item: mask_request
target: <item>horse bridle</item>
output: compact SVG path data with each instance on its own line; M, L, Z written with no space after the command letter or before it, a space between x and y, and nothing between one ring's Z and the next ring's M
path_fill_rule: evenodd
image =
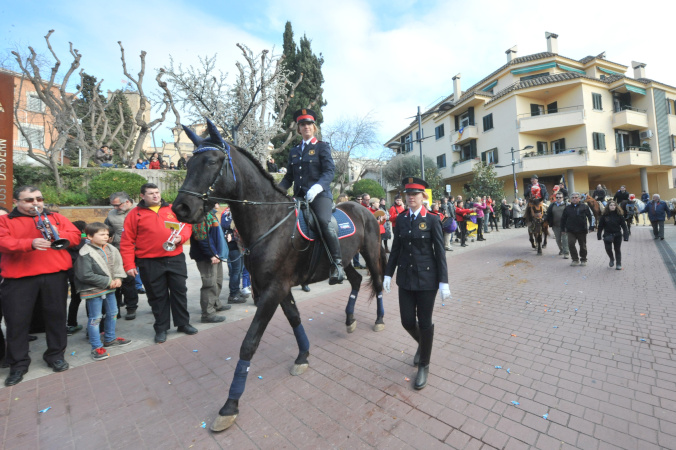
M243 250L242 255L248 255L253 248L280 226L295 212L298 207L296 201L276 202L266 202L231 199L212 196L212 194L217 183L223 175L227 176L229 166L232 172L233 179L236 183L236 177L230 151L230 146L224 141L224 147L216 146L211 146L199 147L193 151L194 155L207 151L219 151L225 154L222 164L219 171L214 180L205 192L200 194L196 192L183 189L179 189L178 192L197 197L201 199L205 205L210 201L228 203L234 202L246 205L275 205L288 204L295 205L288 207L292 210L282 219L269 230L261 236L249 246Z

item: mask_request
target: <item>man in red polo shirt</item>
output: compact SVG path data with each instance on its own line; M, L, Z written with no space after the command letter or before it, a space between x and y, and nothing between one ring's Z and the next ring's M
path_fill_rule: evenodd
M34 308L39 297L42 302L42 309L46 330L47 348L42 357L55 372L65 371L70 367L64 357L67 341L66 325L67 315L66 311L68 284L67 272L72 266L72 258L65 248L57 250L52 247L52 241L46 239L38 228L38 221L46 217L56 232L54 238L66 239L71 244L80 243L80 231L66 218L60 214L47 211L44 206L44 199L39 189L32 186L24 186L16 189L13 194L15 208L11 213L0 217L0 266L2 273L2 307L7 329L7 347L6 360L10 367L10 373L4 382L7 387L21 382L30 364L28 333ZM43 216L39 219L38 212Z
M147 183L141 187L141 202L127 214L124 223L124 230L121 237L120 248L124 269L129 276L135 277L138 269L155 319L155 343L162 343L166 340L172 314L177 331L192 335L199 331L189 323L189 314L187 308L187 269L182 244L190 238L192 228L184 225L181 230L172 240L176 248L165 250L164 245L172 236L173 227L180 227L179 221L171 209L171 204L162 200L160 190L155 184Z

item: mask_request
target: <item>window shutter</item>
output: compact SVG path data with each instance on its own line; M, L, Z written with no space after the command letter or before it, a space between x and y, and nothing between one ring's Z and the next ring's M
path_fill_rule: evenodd
M547 110L548 114L558 113L558 109L557 102L554 102L547 105Z
M561 144L560 143L561 147L561 150L565 150L566 148L565 142L565 138L563 138L559 140Z
M540 114L539 111L539 106L541 105L536 104L532 104L530 105L531 111L531 116L536 116Z
M454 117L455 125L455 130L458 131L459 129L459 116L455 115Z
M469 125L471 125L471 126L475 125L474 114L474 107L470 107L468 108L469 120Z
M498 150L497 148L493 150L493 160L494 164L498 164Z
M472 139L470 142L470 158L476 158L477 154L477 152L476 139Z
M601 133L600 135L599 133L600 147L601 150L605 150L606 149L605 140L605 134Z

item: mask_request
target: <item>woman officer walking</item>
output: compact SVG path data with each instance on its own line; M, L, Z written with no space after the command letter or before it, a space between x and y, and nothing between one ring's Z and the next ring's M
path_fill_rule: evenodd
M429 185L422 179L410 177L403 180L408 210L397 217L390 257L387 265L383 284L386 292L390 291L392 277L397 268L397 283L399 290L399 301L401 320L403 326L419 345L414 360L414 365L418 365L418 373L413 387L418 390L426 387L434 333L434 326L432 322L432 315L437 290L441 291L442 300L449 299L451 295L448 283L448 275L441 224L438 216L428 213L423 204L423 199L429 198L425 192Z

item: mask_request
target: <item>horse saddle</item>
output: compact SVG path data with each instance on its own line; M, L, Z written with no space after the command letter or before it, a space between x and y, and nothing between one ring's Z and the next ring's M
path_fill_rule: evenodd
M306 208L296 209L297 220L297 228L301 236L308 241L313 241L318 238L318 225L312 213ZM332 213L331 226L336 230L339 239L347 238L355 233L355 225L349 216L342 210L335 208Z

